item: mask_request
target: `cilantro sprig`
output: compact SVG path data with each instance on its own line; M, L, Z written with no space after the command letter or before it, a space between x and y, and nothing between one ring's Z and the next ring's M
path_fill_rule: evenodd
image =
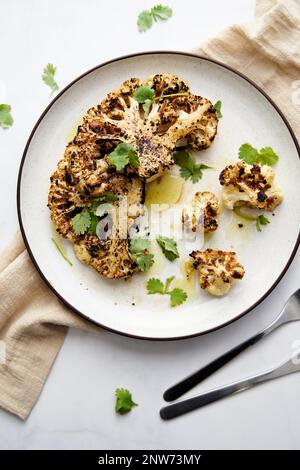
M117 171L123 170L128 163L135 167L139 166L139 159L137 154L133 147L129 144L125 142L121 142L123 143L118 144L116 148L109 154L108 159L109 164L115 166Z
M72 227L75 235L79 236L84 234L88 232L93 235L97 234L96 233L96 228L100 219L104 215L108 213L112 203L116 201L119 198L114 194L109 192L99 197L94 198L92 202L88 205L84 207L82 211L74 216L71 220Z
M221 110L222 106L222 102L219 100L214 104L214 108L216 112L216 114L219 119L223 117Z
M157 278L150 278L147 283L147 293L150 295L155 294L166 295L170 295L170 306L173 307L180 305L187 300L187 293L183 289L177 288L170 290L170 285L174 279L174 275L166 279L165 284Z
M141 103L145 114L145 118L147 118L151 109L152 106L155 101L159 101L166 98L169 98L181 96L185 96L189 94L188 92L181 92L175 93L156 96L154 91L151 87L147 86L139 86L135 91L133 97L140 105Z
M261 232L262 230L262 226L264 226L270 223L270 220L262 214L258 216L255 217L240 211L238 208L234 208L234 210L235 214L242 218L246 220L255 222L256 227L257 231Z
M140 237L136 237L131 240L130 245L130 250L134 253L136 260L137 265L142 272L144 272L150 269L154 262L154 255L150 252L151 242L146 238Z
M116 399L115 410L118 413L122 415L127 413L131 411L134 406L138 406L138 404L133 401L131 392L129 390L122 388L117 388L115 392Z
M11 114L11 106L7 104L0 104L0 126L4 129L5 129L9 127L13 124L13 118Z
M176 150L173 157L175 162L180 168L180 176L186 180L191 179L192 183L197 183L201 179L203 175L203 170L210 169L212 168L205 164L197 164L194 157L191 154L189 150L185 149L186 150Z
M257 164L258 163L264 165L273 166L278 161L279 157L271 147L264 147L259 150L248 143L244 143L246 144L241 145L239 149L239 159L240 159L251 165Z
M168 260L172 261L179 257L179 254L176 241L175 240L165 236L159 235L156 239L156 240L158 244L161 248L163 253Z
M168 6L159 4L153 7L149 10L145 10L141 12L138 16L137 24L139 32L144 32L151 28L154 22L161 20L166 20L172 16L173 10Z
M56 72L56 68L53 64L49 63L43 69L42 79L46 85L48 85L51 89L51 93L55 92L56 91L60 88L54 78Z

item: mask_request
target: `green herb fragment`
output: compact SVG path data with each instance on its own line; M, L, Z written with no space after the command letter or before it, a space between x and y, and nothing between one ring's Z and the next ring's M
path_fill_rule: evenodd
M173 157L175 162L180 168L180 176L186 180L191 179L192 183L197 183L201 179L203 175L203 170L212 168L207 165L203 164L197 164L194 158L188 150L176 150Z
M118 413L122 415L127 413L131 411L134 406L138 406L132 399L132 395L130 391L126 389L121 388L117 388L115 392L116 399L115 410Z
M158 243L167 259L171 261L176 260L174 259L179 258L179 254L176 241L173 239L163 236L159 235L156 239L157 243Z
M62 248L55 239L53 236L51 239L56 248L67 263L71 266L73 266L72 262L69 259Z
M174 279L174 276L170 276L172 277L167 278L164 285L159 279L155 278L150 278L147 283L147 288L148 294L157 294L164 295L166 294L170 296L170 307L174 307L181 304L187 300L187 293L183 290L179 288L175 288L170 291L170 285Z
M223 117L221 110L222 104L223 103L219 100L214 104L214 108L216 112L216 114L218 118L219 119Z
M89 211L85 208L86 209L83 209L81 213L75 215L71 220L73 230L76 235L82 235L87 232L91 224L91 216Z
M5 129L9 127L13 124L13 118L11 114L11 106L7 104L0 104L0 126L4 129Z
M255 222L256 227L257 231L261 232L262 230L261 226L264 225L266 225L270 223L269 219L262 214L263 215L256 216L252 216L243 212L241 212L238 208L234 208L234 213L240 217L246 220Z
M241 145L239 149L239 159L240 159L251 165L258 164L273 166L277 162L279 158L278 156L271 147L265 147L260 149L260 152L250 144L246 143Z
M141 237L137 237L132 239L130 243L130 247L131 251L135 254L136 260L137 265L142 272L147 271L153 265L154 261L154 255L149 252L151 245L150 241L148 239Z
M122 142L109 154L108 159L109 164L115 166L117 171L123 170L128 163L135 167L139 165L139 161L137 153L131 145L125 142Z
M56 71L56 66L55 68L53 64L48 63L44 68L43 70L42 79L46 85L47 85L51 88L52 92L52 93L58 90L59 88L54 78Z
M163 5L157 5L155 6L149 10L145 10L141 12L138 16L137 24L139 32L144 32L151 28L153 24L153 21L162 20L166 20L172 16L172 10L170 7Z

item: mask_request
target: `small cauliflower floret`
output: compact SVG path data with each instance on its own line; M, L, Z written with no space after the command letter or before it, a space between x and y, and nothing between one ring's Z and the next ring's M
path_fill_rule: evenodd
M261 209L272 211L282 202L283 198L282 191L274 185L275 172L270 166L257 164L253 165L249 165L244 162L239 163L225 167L220 174L219 178L220 183L223 187L222 199L225 207L232 210L235 207L245 205L252 208Z
M236 253L212 249L207 249L204 251L193 251L190 255L194 260L193 267L199 271L199 280L201 288L205 290L212 295L217 296L225 295L229 291L236 279L242 279L245 273L243 266L237 261Z
M202 192L198 192L194 195L190 209L184 208L182 212L182 222L185 227L194 232L198 231L211 232L215 231L218 227L217 216L219 212L219 203L217 197L211 192L206 191Z

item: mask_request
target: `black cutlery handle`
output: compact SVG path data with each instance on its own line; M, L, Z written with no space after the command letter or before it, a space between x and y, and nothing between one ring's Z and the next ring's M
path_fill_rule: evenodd
M238 345L224 354L197 371L176 384L165 391L163 396L166 401L172 401L178 398L208 377L238 355L240 353L258 341L265 336L266 332L261 332Z

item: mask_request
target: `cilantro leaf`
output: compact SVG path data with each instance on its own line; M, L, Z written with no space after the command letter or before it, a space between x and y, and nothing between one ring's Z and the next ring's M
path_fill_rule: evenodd
M202 170L208 169L212 168L207 165L203 164L197 164L194 158L188 150L177 150L174 154L174 160L176 164L180 167L180 176L186 180L191 179L193 183L197 182L202 178L203 174Z
M257 163L258 159L258 150L251 145L251 144L246 143L242 145L241 145L239 149L239 159L240 159L251 165Z
M51 88L52 92L52 93L58 90L59 88L54 78L54 76L56 72L56 66L55 68L53 64L48 63L44 68L43 70L42 79L46 85L47 85Z
M90 213L91 220L90 225L88 229L88 233L92 235L96 235L96 229L99 222L99 220L97 216L93 213Z
M11 106L7 104L0 104L0 126L4 129L10 127L13 123L13 118L11 114Z
M154 261L154 255L149 252L151 244L149 240L145 238L141 237L137 237L132 239L130 243L130 247L131 251L135 254L137 266L139 267L142 272L146 271L153 265Z
M272 166L277 162L279 158L278 156L271 147L265 147L261 149L260 148L259 157L259 163L267 165Z
M151 27L153 23L153 18L152 14L150 10L143 10L138 16L137 24L139 32L144 32L151 28Z
M251 215L247 213L241 212L239 208L234 208L234 210L235 214L242 218L246 220L255 222L256 227L257 231L261 232L262 230L261 225L266 225L270 223L269 219L262 214L258 216L251 216Z
M216 114L218 118L219 119L223 117L221 110L222 104L223 103L219 100L214 104L214 108L216 112Z
M130 245L131 249L134 253L138 253L143 251L145 250L149 250L151 245L150 241L148 239L141 237L137 237L133 239L132 238Z
M131 164L133 166L139 166L139 161L137 153L131 145L125 142L122 142L109 154L108 159L109 164L114 165L117 171L123 170L127 164Z
M166 20L171 17L173 12L171 8L167 6L163 5L157 5L149 10L145 10L141 12L138 16L137 25L140 32L144 32L151 28L153 24L153 21L162 20Z
M139 267L142 272L148 271L150 268L154 263L154 255L150 253L137 253L136 256L136 262L138 267Z
M145 103L146 100L150 100L152 101L155 95L155 91L151 88L147 86L140 86L140 87L136 89L133 96L135 100L139 103Z
M260 152L250 144L246 143L241 145L239 149L239 158L249 164L252 165L259 163L263 165L267 165L272 166L277 162L279 158L278 156L271 147L265 147L260 149Z
M65 260L70 266L73 266L73 264L69 259L65 253L63 249L55 239L53 236L51 239L54 245L58 251Z
M131 411L131 410L134 406L138 406L132 399L132 395L130 391L126 389L121 388L117 388L115 392L116 399L115 410L118 413L122 415L127 413Z
M148 294L163 294L165 293L164 289L164 285L159 279L155 278L150 278L147 283L147 286Z
M156 239L157 242L162 249L163 253L166 257L168 260L172 261L179 257L179 254L176 241L170 238L163 236L159 235Z
M174 288L170 293L170 303L171 307L174 307L179 305L183 303L187 300L187 293L183 290L179 288Z
M174 307L181 304L187 300L187 293L183 290L179 288L175 288L169 292L170 283L174 280L174 276L170 276L172 277L167 278L164 285L160 280L156 278L152 278L148 280L147 285L148 294L152 294L169 295L170 297L170 307Z
M261 215L257 217L256 222L256 227L257 231L261 232L262 230L261 225L266 225L270 223L269 219L263 215Z
M164 20L166 20L171 17L173 12L171 8L167 6L163 5L160 4L153 7L151 10L152 15L154 20L157 21L157 19Z
M82 235L87 232L91 224L91 216L88 210L83 208L82 212L74 216L71 220L73 230L76 235Z

